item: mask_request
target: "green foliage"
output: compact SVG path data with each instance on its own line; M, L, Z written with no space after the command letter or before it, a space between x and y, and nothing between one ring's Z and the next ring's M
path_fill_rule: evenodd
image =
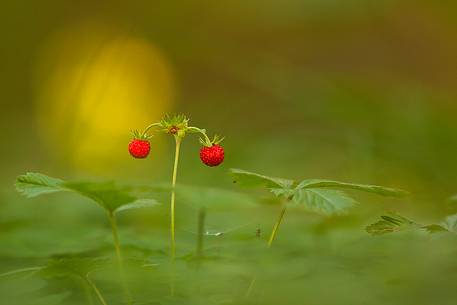
M271 177L255 173L239 169L230 169L231 172L235 179L234 182L238 183L243 186L264 186L270 189L272 188L274 189L279 188L284 189L288 189L292 187L294 183L294 180L272 177Z
M403 190L373 185L358 184L342 182L330 180L320 179L307 179L300 182L296 189L305 188L329 188L350 189L355 190L377 194L378 195L396 197L401 197L405 196L409 194L408 192Z
M63 190L62 185L64 181L59 179L50 177L39 173L28 173L18 177L16 183L16 188L18 192L29 198L38 196L44 194L58 192Z
M430 233L448 232L457 234L457 214L451 215L445 218L443 222L436 224L423 225L416 222L400 215L394 212L390 212L385 215L381 216L381 220L366 227L367 232L373 235L379 235L407 230L425 230Z
M153 199L141 199L134 195L131 188L118 186L111 182L89 182L65 181L60 179L54 178L38 173L27 173L26 175L22 175L17 178L16 188L20 193L29 198L38 196L44 194L66 191L73 192L81 195L92 200L109 213L115 213L131 209L156 206L159 203Z
M307 179L297 184L294 180L267 176L239 169L230 169L237 183L244 186L261 186L265 187L276 196L284 198L313 211L329 215L334 214L340 214L356 204L356 201L340 189L346 190L346 189L366 192L384 196L400 197L409 193L402 190L373 185L356 184L322 179Z
M110 261L104 257L68 257L70 258L53 259L49 261L46 265L41 268L38 272L39 275L48 278L60 277L77 276L85 279L89 273L103 267L109 266Z
M237 206L244 207L254 206L253 200L248 196L244 194L232 191L217 188L205 187L200 187L184 185L177 185L175 189L178 200L184 204L191 206L193 208L199 208L203 207L208 208L232 208Z
M381 220L366 227L366 231L373 235L379 235L394 232L410 229L416 228L420 228L420 225L394 212L390 212L385 215L381 216Z
M356 201L343 192L341 191L316 188L310 188L304 189L296 190L294 195L292 201L293 202L299 205L302 205L313 211L329 215L336 214L340 214L356 204Z

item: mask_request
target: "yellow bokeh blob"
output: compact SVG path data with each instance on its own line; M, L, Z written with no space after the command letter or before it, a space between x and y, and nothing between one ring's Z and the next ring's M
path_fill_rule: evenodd
M66 165L70 165L82 170L96 173L119 167L122 162L127 162L126 149L130 130L143 128L152 121L156 121L170 108L174 93L172 72L169 64L163 54L151 43L105 25L95 24L85 24L66 29L53 36L46 44L38 60L37 79L38 100L37 113L39 130L48 144L52 152Z

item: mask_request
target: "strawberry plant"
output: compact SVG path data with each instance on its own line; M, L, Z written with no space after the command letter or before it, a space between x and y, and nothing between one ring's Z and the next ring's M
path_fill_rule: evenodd
M117 225L116 216L120 212L133 209L143 208L156 206L158 202L151 198L140 198L133 194L133 190L128 187L123 187L117 186L112 182L103 182L99 183L89 182L67 181L51 177L38 173L29 173L17 177L16 186L17 191L29 198L51 193L62 192L73 192L85 197L94 202L105 211L111 228L115 252L122 277L124 277L123 265L123 261ZM124 282L125 298L129 300L129 292Z
M186 136L191 133L197 133L201 135L200 142L202 145L200 152L200 158L203 163L209 166L216 166L222 163L224 159L224 149L219 145L223 139L216 135L212 140L207 136L206 130L193 126L189 126L189 119L183 115L167 116L158 122L148 125L141 133L137 130L133 131L133 139L129 144L129 151L132 156L136 158L144 158L148 156L150 149L150 145L149 140L153 137L147 133L153 128L158 128L160 131L173 136L175 143L175 154L172 175L172 184L170 204L170 221L171 257L174 258L176 254L175 221L175 189L176 184L179 159L181 143Z
M268 241L268 247L270 247L275 239L287 208L289 206L301 206L311 211L327 215L342 213L358 203L342 190L354 190L377 194L382 196L401 197L409 193L403 190L373 185L358 184L322 179L307 179L299 182L289 179L271 177L239 169L231 169L231 172L234 177L234 182L246 186L262 186L278 197L282 199L283 203L278 218L274 225Z

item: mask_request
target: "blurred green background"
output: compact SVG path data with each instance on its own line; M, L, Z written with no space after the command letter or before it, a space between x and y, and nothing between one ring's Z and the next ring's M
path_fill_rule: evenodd
M13 185L16 176L27 171L35 171L67 179L114 179L122 183L159 183L170 181L173 156L173 141L162 134L153 137L151 157L146 160L133 160L126 151L131 129L140 129L167 113L186 113L194 125L225 136L226 161L218 168L206 168L198 160L198 139L191 136L184 141L178 180L182 183L234 189L227 171L231 166L292 179L326 178L399 187L411 191L413 195L402 201L367 196L357 197L363 204L348 216L326 219L301 212L291 215L278 242L292 259L284 268L297 271L296 257L308 256L303 265L308 277L296 277L279 292L272 293L271 283L266 279L264 301L306 304L455 304L456 239L432 238L425 235L402 235L376 239L367 235L363 228L386 210L396 210L427 223L438 221L455 211L445 200L457 192L455 179L457 171L457 56L457 3L450 1L337 1L333 0L283 1L45 1L4 1L0 6L0 59L0 135L2 139L0 182L0 273L57 255L93 249L100 238L110 245L107 223L91 204L77 204L78 197L53 196L28 201L15 193ZM208 226L221 230L253 223L268 232L277 214L275 206L259 207L209 213ZM130 225L124 236L141 236L154 249L167 242L167 211L165 207L155 212L135 213L123 220ZM195 218L181 210L181 230L194 229ZM6 296L14 290L3 284L1 304L12 304ZM324 243L316 245L313 240L320 238L327 233ZM244 265L237 265L230 270L249 268ZM26 300L17 304L36 304ZM406 296L412 301L397 301Z

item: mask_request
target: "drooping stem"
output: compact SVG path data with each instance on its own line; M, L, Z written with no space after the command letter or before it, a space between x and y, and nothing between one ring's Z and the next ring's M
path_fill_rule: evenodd
M179 160L180 146L182 140L183 139L175 135L175 155L173 171L172 180L172 188L170 208L171 226L171 258L174 259L175 257L176 252L175 233L175 189L177 176L177 172Z
M149 125L144 129L143 134L146 134L149 130L150 129L153 127L156 127L161 126L161 123L153 123Z
M201 208L199 211L198 218L198 224L197 239L196 256L200 259L203 255L203 246L205 230L205 224L206 212L205 208Z
M284 215L286 211L286 205L284 205L274 226L268 242L268 248L270 248L276 236L278 231Z

